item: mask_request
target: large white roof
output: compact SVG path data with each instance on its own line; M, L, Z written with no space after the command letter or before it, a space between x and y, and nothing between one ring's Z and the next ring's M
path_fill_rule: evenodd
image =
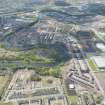
M69 84L69 88L72 89L76 88L75 87L74 84Z
M96 44L97 48L101 49L100 50L105 52L105 45L102 43L98 43Z
M93 59L98 68L105 68L105 56L94 56Z

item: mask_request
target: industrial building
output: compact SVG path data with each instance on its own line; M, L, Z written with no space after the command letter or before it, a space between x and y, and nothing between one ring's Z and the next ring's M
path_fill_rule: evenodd
M104 52L105 52L105 44L103 43L97 43L96 46L97 48Z
M97 67L101 69L105 68L105 56L94 56L93 59Z

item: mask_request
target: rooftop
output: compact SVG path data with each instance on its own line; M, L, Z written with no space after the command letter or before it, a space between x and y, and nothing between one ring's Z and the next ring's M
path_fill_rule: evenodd
M98 68L105 68L105 56L94 56L93 59Z

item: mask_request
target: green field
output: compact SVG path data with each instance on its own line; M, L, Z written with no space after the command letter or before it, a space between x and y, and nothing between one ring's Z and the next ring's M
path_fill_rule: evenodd
M61 103L55 103L57 104L53 104L56 105L64 105Z
M4 76L0 76L0 97L2 95L4 91L8 84L9 80L9 75L2 75ZM0 103L0 105L1 105L1 104Z
M0 102L0 105L13 105L13 103L9 102L8 103L2 102Z
M89 57L88 62L88 63L93 71L96 71L97 69L96 65L91 57L90 59Z
M63 105L63 104L59 102L60 103L56 103L52 105Z
M79 101L79 97L77 96L68 96L68 100L70 104L71 102L71 105L80 105Z

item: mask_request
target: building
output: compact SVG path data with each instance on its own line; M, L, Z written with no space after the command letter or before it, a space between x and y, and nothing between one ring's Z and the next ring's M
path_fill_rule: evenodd
M105 44L103 43L97 43L96 46L97 48L104 52L105 52Z
M69 84L69 89L74 89L75 88L74 84Z
M105 56L94 56L93 58L94 62L98 68L102 69L105 68Z

